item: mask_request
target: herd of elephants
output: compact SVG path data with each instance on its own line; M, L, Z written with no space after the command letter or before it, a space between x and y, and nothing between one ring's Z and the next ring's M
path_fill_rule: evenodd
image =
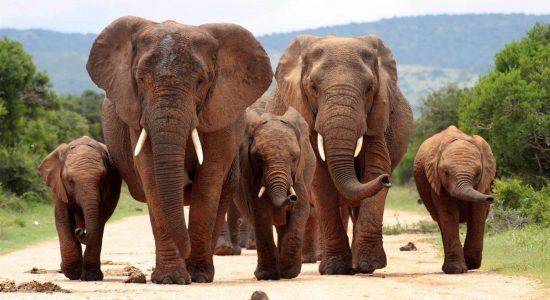
M214 278L213 254L240 254L239 227L249 226L254 235L258 258L255 276L259 281L298 277L302 263L320 261L319 272L324 275L337 274L371 273L387 266L382 237L383 212L392 172L406 152L413 121L412 109L398 87L396 64L390 49L378 36L370 35L354 38L302 35L295 38L281 57L274 74L266 52L252 34L241 26L230 24L183 25L173 21L160 23L130 16L117 19L103 30L92 46L87 64L89 76L107 94L101 111L105 145L86 136L61 145L44 159L38 170L55 197L55 219L60 245L62 273L71 280L103 280L100 255L105 224L116 207L123 180L127 185L132 197L147 204L154 236L156 263L150 281L161 284L188 284L192 282L212 282ZM425 141L419 149L414 165L414 177L420 197L441 230L445 254L443 271L449 275L481 267L484 223L492 200L490 186L495 174L495 162L489 144L480 136L469 136L452 126ZM464 247L460 242L458 224L467 221L467 233ZM349 217L353 224L352 244L348 241L347 228ZM190 205L187 229L183 205ZM267 92L274 75L277 82L272 91ZM275 244L273 225L278 235Z

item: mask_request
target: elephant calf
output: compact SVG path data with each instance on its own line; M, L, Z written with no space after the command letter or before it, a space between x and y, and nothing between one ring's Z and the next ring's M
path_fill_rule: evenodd
M84 135L68 144L62 144L46 157L39 166L39 170L46 184L50 187L55 203L55 215L56 227L59 238L62 262L61 269L65 276L72 280L95 281L104 279L100 267L100 255L102 243L102 238L105 224L112 214L117 204L120 195L121 179L109 156L106 146ZM86 245L84 256L82 257L81 243Z
M496 164L489 144L481 137L476 135L472 136L466 135L454 126L451 126L423 142L419 149L414 162L414 177L420 197L433 218L438 224L442 235L445 257L442 269L445 273L450 274L464 273L471 269L477 269L481 266L484 227L490 204L493 199L491 195L491 183L495 176L496 170ZM467 234L463 249L459 237L459 225L462 221L467 223Z
M251 222L254 228L258 258L258 264L254 274L258 280L277 280L281 278L294 278L300 273L303 238L310 208L309 199L309 192L316 164L316 158L310 143L308 125L294 108L289 108L283 116L276 116L265 112L263 108L252 106L247 111L246 116L247 120L245 138L240 150L241 179L243 194L241 198L235 200L238 207ZM276 228L278 239L276 247L273 238L273 224Z

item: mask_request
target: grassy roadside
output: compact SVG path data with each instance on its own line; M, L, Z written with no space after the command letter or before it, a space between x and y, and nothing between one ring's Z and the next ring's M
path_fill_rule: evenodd
M30 205L22 212L18 212L11 210L0 210L0 255L19 249L24 247L56 236L55 222L54 217L54 205L53 204L36 204ZM123 188L119 202L115 211L109 222L112 222L128 216L147 214L147 208L145 204L135 201L130 195L126 188Z
M399 211L413 212L417 213L428 214L427 210L423 205L418 203L419 197L415 186L409 186L393 185L389 190L386 202L385 208L387 209Z
M550 285L550 252L548 248L550 244L550 228L532 225L523 228L485 235L484 242L482 269L489 270L508 275L521 275L539 279L545 285ZM389 192L386 204L386 209L424 214L428 213L424 206L417 203L418 195L414 187L406 186L393 186ZM433 221L422 221L405 227L400 224L384 227L384 234L393 235L407 233L427 233L431 235L428 239L440 248L440 255L443 259L442 242L438 227ZM462 242L463 244L467 228L462 224L460 229Z

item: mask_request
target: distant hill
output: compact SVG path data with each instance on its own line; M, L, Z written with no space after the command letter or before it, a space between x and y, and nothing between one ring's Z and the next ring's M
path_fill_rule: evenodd
M397 60L400 77L399 84L411 102L416 103L420 97L430 90L452 82L464 84L474 82L478 74L484 73L490 69L494 53L506 44L521 37L537 22L550 22L550 15L498 14L469 14L465 15L444 15L409 17L385 19L376 22L356 23L265 35L258 37L270 56L274 66L290 42L296 35L303 34L350 36L358 36L368 34L377 34L389 44ZM97 89L88 76L85 66L90 48L96 36L95 34L64 33L38 29L24 30L0 29L0 36L20 41L24 47L34 58L35 62L40 70L46 70L52 81L57 92L62 94L71 93L78 93L87 88Z

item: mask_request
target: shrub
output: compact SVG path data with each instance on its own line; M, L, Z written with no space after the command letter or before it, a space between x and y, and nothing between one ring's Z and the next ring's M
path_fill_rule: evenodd
M550 188L547 184L541 189L537 191L532 186L525 184L519 179L508 179L506 180L495 180L495 202L492 208L487 224L490 232L498 232L522 227L528 224L538 224L544 226L550 226Z

